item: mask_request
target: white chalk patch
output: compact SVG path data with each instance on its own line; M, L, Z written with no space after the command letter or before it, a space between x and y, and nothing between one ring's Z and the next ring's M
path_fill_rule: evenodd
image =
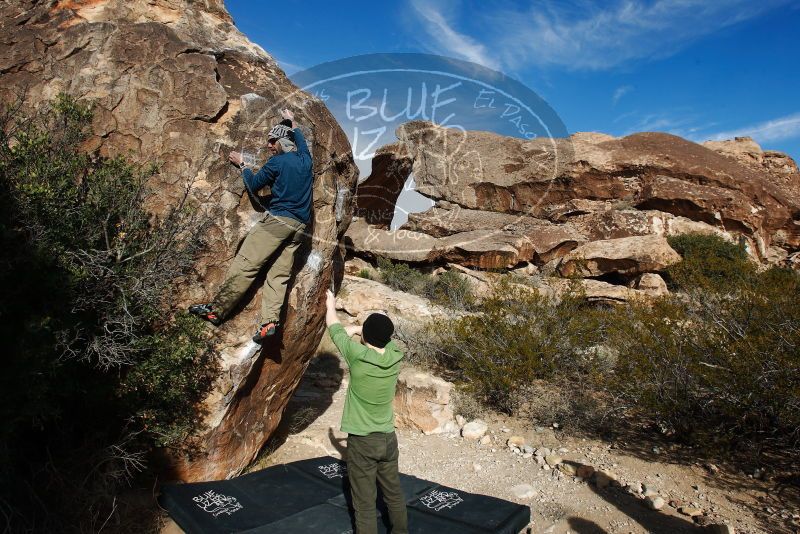
M307 259L306 265L312 270L317 273L321 271L323 263L323 257L318 251L312 250Z
M248 341L237 354L237 361L240 363L252 359L262 346L252 341Z
M260 101L265 101L265 98L257 94L253 93L249 93L241 96L240 98L241 104L243 109L247 109L248 106Z
M241 156L242 156L242 160L245 165L249 167L256 167L257 161L255 155L251 153L242 151Z
M337 222L341 222L344 212L344 206L345 200L349 192L349 190L345 188L338 188L335 203L335 217Z

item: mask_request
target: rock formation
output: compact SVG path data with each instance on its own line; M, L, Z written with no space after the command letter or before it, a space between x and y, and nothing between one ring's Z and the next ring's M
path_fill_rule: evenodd
M247 39L235 27L221 0L195 2L188 0L65 0L44 2L17 0L0 5L0 97L6 102L21 94L31 108L63 92L95 103L93 134L85 149L109 156L122 155L139 162L158 162L162 166L151 185L158 194L150 207L156 212L167 208L190 182L192 198L213 219L207 237L212 245L197 267L204 284L183 288L181 305L206 299L216 291L239 242L259 215L250 204L239 173L225 161L230 150L244 150L263 162L263 132L280 119L279 108L291 107L311 146L315 166L314 219L309 245L298 260L282 340L259 350L248 342L257 318L258 295L253 295L239 313L216 333L222 372L211 395L198 409L205 413L206 429L193 439L198 453L191 458L172 458L175 476L187 480L224 478L239 473L254 458L277 425L286 404L316 348L324 328L324 292L330 286L331 266L338 256L338 240L349 223L350 213L333 214L334 186L353 188L357 175L348 140L323 104L294 87L270 55Z
M341 290L337 298L337 309L345 313L343 318L347 321L348 316L353 319L354 324L361 324L373 312L388 314L396 322L396 327L401 328L405 325L419 326L432 319L452 316L453 312L432 303L425 298L395 290L379 282L345 274L342 284Z
M397 392L394 401L395 421L398 428L409 428L428 434L436 434L459 429L454 423L454 416L450 402L450 396L453 384L426 372L420 371L409 366L405 366L398 377Z
M621 138L595 133L577 133L566 139L521 139L504 137L488 132L450 129L415 120L397 128L397 142L377 150L371 176L359 186L356 197L356 221L346 237L353 252L366 257L381 256L408 262L449 262L480 269L510 268L528 263L560 276L609 277L626 286L640 287L633 277L660 271L680 259L663 237L692 232L718 234L731 241L744 243L755 261L788 263L788 257L800 248L800 173L794 161L783 153L764 151L749 138L698 144L664 133L640 133ZM403 228L388 230L399 193L412 173L419 192L437 202L428 212L411 214ZM666 289L649 277L641 285L646 294L661 294ZM610 300L626 299L630 292L621 287ZM596 286L599 296L609 292Z
M627 276L631 276L651 272L661 271L671 265L680 261L680 256L670 246L664 237L648 235L650 236L635 236L615 239L594 241L578 247L562 258L558 268L559 274L565 277L577 275L584 277L597 277L611 273L616 273Z

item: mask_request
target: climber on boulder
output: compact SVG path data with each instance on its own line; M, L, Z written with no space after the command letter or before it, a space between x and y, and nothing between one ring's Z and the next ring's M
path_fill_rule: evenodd
M252 340L259 343L279 329L280 312L285 300L295 252L301 244L305 229L311 218L313 172L311 155L302 133L293 123L293 113L285 108L281 113L284 119L269 130L267 144L272 156L257 173L246 167L240 152L230 152L229 161L241 169L245 186L252 196L266 185L271 188L271 196L264 217L253 226L242 243L217 294L210 303L190 305L189 312L217 325L221 324L249 288L263 266L269 263L261 299L261 324Z

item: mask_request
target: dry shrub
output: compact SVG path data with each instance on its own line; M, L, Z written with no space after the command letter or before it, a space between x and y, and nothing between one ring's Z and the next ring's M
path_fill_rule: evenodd
M453 271L448 271L436 276L432 276L422 273L403 263L394 263L389 259L379 258L378 265L380 276L383 283L396 290L424 297L441 306L454 309L470 309L475 303L475 298L469 282L463 275Z
M477 313L449 321L434 322L430 329L431 336L438 343L436 358L438 364L453 371L457 377L474 396L492 408L508 413L515 412L514 399L519 390L534 380L582 375L591 375L594 367L593 354L581 349L593 345L602 338L602 329L595 311L585 306L580 294L567 294L559 302L543 296L536 291L501 282L491 294L476 307Z
M617 310L610 331L612 342L619 351L619 362L607 388L630 406L659 418L683 440L708 446L728 445L746 440L756 444L796 448L800 431L800 308L797 304L800 293L800 279L796 273L773 269L730 285L725 293L691 292L681 298L665 298L649 304L639 303Z
M502 282L469 316L435 322L412 345L485 406L508 413L521 413L541 421L598 417L603 410L623 418L654 422L682 441L712 449L727 448L743 442L757 446L797 451L800 434L800 305L800 277L796 272L774 268L759 272L739 247L714 236L688 235L672 242L685 256L684 262L670 268L670 282L677 292L667 297L609 307L587 305L579 292L569 293L557 302L526 288Z
M455 388L451 394L451 407L454 414L461 415L468 421L478 419L484 416L485 410L480 401L463 388Z
M608 407L602 396L594 394L594 390L585 383L556 380L534 380L518 390L516 398L517 411L518 415L535 423L548 426L556 421L563 428L567 427L576 428L586 428L590 427L600 420L606 414Z

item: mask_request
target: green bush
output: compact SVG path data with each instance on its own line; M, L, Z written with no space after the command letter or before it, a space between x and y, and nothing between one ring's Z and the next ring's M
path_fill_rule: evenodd
M455 309L468 309L474 306L475 300L470 283L465 276L451 270L434 277L430 277L426 282L424 288L424 295L436 304Z
M128 369L120 383L118 390L126 411L151 438L155 445L161 447L176 447L200 426L202 413L194 408L210 388L216 371L211 351L206 349L204 324L184 312L179 312L174 322L141 338L137 344L142 353L146 356Z
M743 247L729 242L717 235L691 233L668 237L669 245L682 256L682 261L668 268L666 273L672 289L685 290L693 289L717 292L724 291L754 275L756 270Z
M358 277L365 279L371 280L372 276L371 272L367 269L361 269L357 274Z
M378 258L378 267L382 282L394 289L424 297L442 306L458 309L467 309L474 305L475 301L470 284L464 276L454 271L447 271L437 276L430 276L420 272L403 263L394 263L390 260L383 258Z
M492 294L475 307L476 314L452 320L433 323L430 333L437 341L438 364L454 372L467 391L492 408L512 414L515 410L514 402L518 393L533 380L575 376L582 374L591 375L595 366L593 353L582 349L598 344L603 336L603 329L594 310L584 307L581 295L569 294L557 302L541 295L534 290L501 282Z
M683 251L694 265L680 272L684 291L670 296L608 307L589 306L575 289L558 301L546 298L529 289L504 282L468 316L434 323L417 342L409 340L410 349L433 355L436 365L486 406L543 420L556 417L580 418L585 412L602 408L609 416L604 422L648 421L668 430L675 439L711 449L726 448L740 443L797 451L800 430L800 285L798 272L774 268L758 273L738 250L718 241L691 238ZM695 253L710 248L718 253L699 258Z
M91 108L63 95L34 113L23 113L20 106L7 107L0 117L0 244L5 254L0 269L3 306L0 334L6 343L6 372L0 374L3 425L0 431L0 475L10 484L42 475L39 486L52 488L45 496L35 486L25 486L31 494L1 495L6 505L22 507L11 529L25 530L40 518L39 500L47 504L54 531L66 524L90 530L81 514L111 514L116 487L105 483L122 484L143 467L143 459L151 446L176 446L198 422L193 405L208 391L214 370L205 334L184 316L174 317L169 300L175 285L186 278L201 247L204 222L188 201L188 192L159 218L144 209L152 194L147 184L158 169L133 165L122 159L97 158L79 150L92 118Z
M423 293L426 284L429 277L424 274L417 271L406 264L400 262L394 263L390 260L383 258L378 258L378 267L382 281L391 288L401 291L418 295Z

